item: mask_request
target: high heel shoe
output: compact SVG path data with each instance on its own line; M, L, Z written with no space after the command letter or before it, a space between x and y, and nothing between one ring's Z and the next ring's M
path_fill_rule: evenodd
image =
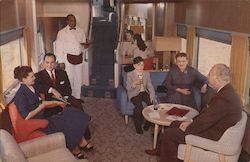
M85 152L89 152L93 150L94 147L89 143L88 143L84 146L79 148Z
M82 151L78 152L80 153L74 154L73 155L78 159L85 159L84 152Z

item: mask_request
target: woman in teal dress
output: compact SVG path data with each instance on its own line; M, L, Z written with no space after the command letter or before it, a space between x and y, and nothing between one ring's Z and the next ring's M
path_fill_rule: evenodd
M21 115L25 120L34 119L45 119L44 114L44 109L51 107L60 106L64 108L63 112L48 118L48 126L39 130L46 134L50 134L58 132L64 133L66 141L66 145L69 150L75 155L79 158L83 158L84 156L82 150L88 143L84 138L84 134L91 118L87 114L80 110L73 107L67 107L63 102L55 101L41 101L37 92L33 87L34 81L35 81L35 77L31 67L27 66L17 66L14 71L14 77L20 81L21 85L15 96L14 101Z

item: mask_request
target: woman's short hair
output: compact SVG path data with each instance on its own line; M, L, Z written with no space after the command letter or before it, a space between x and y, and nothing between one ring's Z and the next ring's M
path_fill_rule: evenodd
M139 56L137 58L136 56L133 60L133 64L137 64L141 62L143 62L143 58Z
M175 57L177 59L179 57L186 57L187 59L187 54L182 52L178 52Z
M134 40L136 40L138 48L142 51L145 51L147 47L140 34L136 33L133 37Z
M32 68L29 66L19 66L15 68L14 71L14 78L20 80L18 81L22 81L22 79L26 78L31 71L32 73Z

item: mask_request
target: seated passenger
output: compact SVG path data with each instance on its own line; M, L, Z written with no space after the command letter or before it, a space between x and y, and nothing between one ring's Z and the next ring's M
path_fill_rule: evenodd
M125 35L126 33L125 41L129 42L128 43L128 47L127 45L125 50L124 48L125 54L126 57L130 56L130 57L132 56L132 52L136 47L137 49L137 45L134 44L134 38L133 40L134 34L132 30L126 30L126 31Z
M131 52L132 53L128 53L128 56L133 57L131 58L142 57L144 59L148 58L149 52L147 49L147 47L140 34L135 34L133 37L133 41L136 46ZM134 70L134 69L133 65L129 65L125 67L124 66L124 71L127 72Z
M83 136L89 123L90 118L87 114L80 110L73 107L66 107L64 103L59 101L41 101L38 94L36 90L33 86L35 81L35 77L31 67L27 66L19 66L14 69L14 77L20 81L21 85L15 96L14 101L21 115L25 120L34 119L44 119L44 112L45 108L60 106L64 109L60 114L53 115L52 117L48 118L48 126L39 130L46 134L50 134L58 132L63 132L65 136L67 148L72 151L73 154L79 158L83 158L84 156L82 150L85 149L88 143Z
M163 102L179 104L185 105L190 107L195 108L197 107L195 101L194 95L193 94L192 89L198 82L201 86L202 84L201 90L202 94L206 92L206 77L202 75L202 74L192 67L188 65L188 59L186 54L184 53L177 53L176 56L176 64L178 65L173 65L173 66L170 70L165 81L165 85L167 90L166 96L161 98L161 102Z
M155 98L155 92L152 84L151 81L149 72L143 71L144 65L142 57L137 57L133 59L133 65L135 69L127 74L127 79L126 86L127 92L129 99L135 105L133 117L134 117L134 123L136 130L137 134L142 134L143 132L142 128L143 118L142 113L143 107L142 102L144 102L148 105L150 105ZM146 122L144 126L144 130L148 130L149 126L149 122Z
M133 49L132 53L128 54L130 55L134 58L139 56L143 58L144 59L148 57L149 53L147 49L147 47L140 34L135 34L133 37L134 43L136 46L137 47Z
M226 65L222 64L217 64L212 67L209 73L208 80L209 78L209 85L217 92L212 98L208 106L203 109L200 114L193 119L193 121L186 121L182 122L178 121L173 122L167 130L164 133L161 137L157 146L157 149L151 150L146 150L146 153L150 155L160 155L160 162L178 162L177 153L179 143L180 144L185 144L185 135L192 134L198 136L216 141L218 141L227 129L235 125L241 118L241 113L242 109L241 102L239 97L233 88L230 84L230 73L229 69Z
M40 95L44 95L45 99L46 100L50 100L61 99L62 97L66 98L68 102L72 105L74 105L74 107L82 109L81 100L77 99L73 96L72 95L72 91L70 83L66 71L58 69L55 69L56 60L56 56L55 55L51 53L47 53L46 55L45 53L43 65L45 69L40 71L39 72L35 74L35 82L34 86ZM48 111L48 115L52 115L56 113L51 112L50 114ZM48 110L44 111L47 113Z
M55 100L55 98L59 99L60 100L63 96L63 98L67 98L67 102L69 102L71 107L72 106L78 108L83 111L82 102L84 102L80 99L76 99L73 95L72 97L72 91L69 79L67 74L65 70L55 69L56 57L55 55L51 53L47 53L44 57L44 67L45 69L35 74L35 84L34 86L40 95L44 95L45 96L45 100ZM63 110L62 109L61 107L55 107L52 109L45 109L44 114L45 117L47 118ZM85 136L85 138L90 139L90 132L89 128L87 128Z

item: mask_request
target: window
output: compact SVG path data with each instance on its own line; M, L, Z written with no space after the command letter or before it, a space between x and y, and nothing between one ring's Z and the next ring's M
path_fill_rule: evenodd
M198 58L198 69L202 74L207 75L209 71L214 64L221 63L226 64L228 67L230 63L230 57L231 45L215 41L199 37L199 41Z
M2 68L3 92L5 92L15 81L13 73L14 68L17 66L22 64L21 53L22 50L21 45L21 39L17 39L0 46L0 52L2 64Z

